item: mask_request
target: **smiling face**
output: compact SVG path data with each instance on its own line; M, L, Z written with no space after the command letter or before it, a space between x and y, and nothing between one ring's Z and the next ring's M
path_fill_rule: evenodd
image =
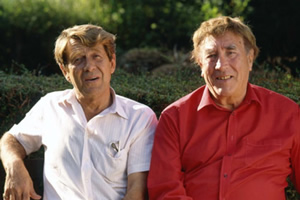
M248 80L250 71L252 70L253 58L253 49L247 51L242 37L227 30L224 34L217 37L210 35L205 38L200 45L200 52L197 61L201 68L203 76L211 94L216 103L221 105L228 104L238 105L242 101L246 94Z
M116 65L116 59L114 53L110 61L108 57L102 44L99 43L92 47L88 47L83 45L79 42L73 39L71 39L66 48L66 54L68 58L68 63L65 67L60 65L60 67L65 77L73 86L75 90L78 99L85 98L92 98L103 95L110 95L110 85L111 75L114 73Z

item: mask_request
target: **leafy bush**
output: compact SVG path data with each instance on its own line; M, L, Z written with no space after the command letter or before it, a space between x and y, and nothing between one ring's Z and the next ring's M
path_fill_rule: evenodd
M168 57L164 55L159 51L155 49L145 49L147 48L139 49L135 48L130 50L122 55L123 56L119 59L118 66L119 66L128 72L138 74L148 72L164 64L170 63L171 61Z
M14 123L18 123L25 115L29 110L40 98L42 96L49 92L56 90L60 90L64 88L70 87L67 83L62 76L54 75L50 77L42 76L34 76L31 72L26 72L20 75L7 74L0 70L0 84L4 87L1 87L0 92L0 129L1 133L8 130Z
M150 47L172 49L173 47L190 49L191 45L191 35L198 25L204 20L222 14L231 14L235 16L244 16L252 10L247 5L250 0L243 1L239 0L216 0L212 1L202 0L168 0L164 1L156 0L128 0L124 1L106 0L66 0L62 1L58 0L0 0L0 49L1 53L0 58L0 70L9 71L12 61L28 66L30 70L34 69L38 69L44 74L50 74L59 72L53 58L53 51L55 39L63 29L77 24L90 23L101 25L107 30L117 35L118 39L118 52L122 54L122 49L125 50L142 47Z
M136 75L128 73L122 69L117 69L112 78L112 85L118 94L134 99L151 107L159 117L161 111L172 102L189 93L205 83L200 76L200 70L197 66L178 67L173 68L169 73L156 74L146 73ZM71 85L64 79L62 75L42 76L36 76L27 71L19 75L7 74L0 70L0 83L2 86L0 89L0 132L2 133L15 123L19 121L34 103L42 96L49 92L56 90L61 90L67 88L71 88ZM266 71L259 69L253 71L249 82L260 85L280 93L292 99L300 105L300 81L288 74L281 74L270 71Z
M158 117L163 109L172 102L189 93L205 83L200 76L200 71L198 67L194 66L173 68L169 73L156 74L146 73L138 75L131 74L121 69L117 69L112 78L112 85L118 94L134 99L149 106L154 110ZM27 71L19 75L9 74L0 71L0 83L2 86L0 89L0 133L8 130L13 124L18 122L23 118L25 114L39 98L49 92L56 90L61 90L72 87L61 75L43 76L36 76ZM300 104L300 81L287 74L281 74L271 71L259 70L253 72L251 78L251 82L273 90L289 97ZM296 200L298 195L289 182L290 186L286 190L287 200Z

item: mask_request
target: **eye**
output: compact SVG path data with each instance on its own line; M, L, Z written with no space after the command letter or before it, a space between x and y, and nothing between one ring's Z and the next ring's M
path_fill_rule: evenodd
M237 54L236 53L235 51L228 51L227 54L228 56L232 57Z
M72 60L72 64L77 65L81 64L84 58L82 57L77 57L73 59Z
M217 54L213 53L214 54L208 54L206 57L206 59L211 60L213 60L217 58Z
M102 60L102 56L98 54L96 54L93 56L95 58L93 59Z

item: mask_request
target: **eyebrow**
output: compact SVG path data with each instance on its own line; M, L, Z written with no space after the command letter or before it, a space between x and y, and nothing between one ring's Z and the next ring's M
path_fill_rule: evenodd
M210 48L212 49L205 49L204 52L206 54L210 54L215 52L217 50L214 48Z
M76 58L79 57L80 57L84 54L82 52L78 51L74 51L70 53L69 57L70 61L71 61Z
M227 46L224 48L228 50L233 50L237 49L236 45L235 44L231 44Z
M227 46L225 46L226 51L227 50L233 50L237 49L237 46L235 44L231 44ZM214 53L216 49L214 48L207 48L209 49L205 49L204 52L207 54Z

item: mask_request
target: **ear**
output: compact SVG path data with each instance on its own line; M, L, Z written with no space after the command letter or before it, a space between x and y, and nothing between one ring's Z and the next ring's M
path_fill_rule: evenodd
M249 50L249 51L247 55L248 67L249 65L249 71L253 71L252 70L254 59L254 50L253 49Z
M59 66L65 78L69 83L70 81L69 73L67 68L61 64L59 64Z
M112 58L110 62L111 64L111 73L112 75L115 71L116 67L116 57L115 52L113 55L112 53Z

